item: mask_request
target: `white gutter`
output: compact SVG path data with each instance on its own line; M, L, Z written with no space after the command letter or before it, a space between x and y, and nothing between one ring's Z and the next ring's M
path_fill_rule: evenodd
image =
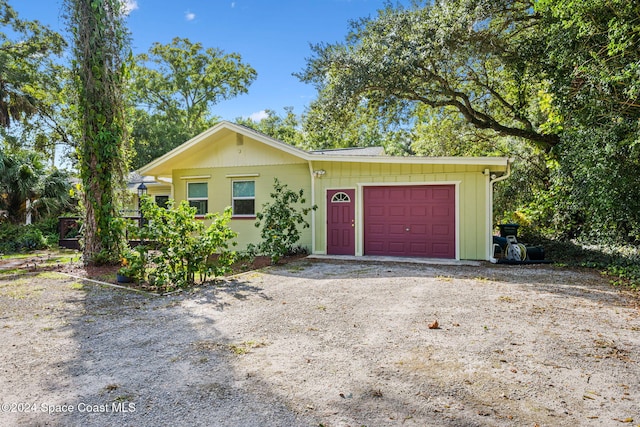
M489 218L489 230L492 230L493 224L493 185L497 182L503 181L508 178L511 174L511 169L510 165L515 160L512 158L507 158L507 164L506 173L500 177L494 178L494 175L490 175L488 184L489 186ZM497 260L494 256L493 236L490 232L489 251L489 261L492 263L497 263Z

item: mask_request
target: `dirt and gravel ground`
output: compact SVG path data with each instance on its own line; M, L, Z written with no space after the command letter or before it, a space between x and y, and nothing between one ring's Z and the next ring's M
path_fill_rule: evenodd
M607 280L596 273L543 266L444 266L405 264L312 261L304 259L284 266L244 274L223 282L176 295L157 297L82 282L56 272L0 277L0 384L1 400L0 425L100 426L115 425L138 426L527 426L640 426L640 310L634 297L608 285ZM437 318L439 329L429 329Z

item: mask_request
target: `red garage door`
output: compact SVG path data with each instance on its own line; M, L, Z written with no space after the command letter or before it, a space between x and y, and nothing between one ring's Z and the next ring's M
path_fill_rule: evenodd
M413 185L411 186L375 186L363 188L364 218L364 254L369 255L410 256L438 258L455 258L455 185Z

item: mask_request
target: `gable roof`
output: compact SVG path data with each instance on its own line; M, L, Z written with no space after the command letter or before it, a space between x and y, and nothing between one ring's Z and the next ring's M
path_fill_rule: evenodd
M382 147L353 148L306 151L271 137L245 126L223 121L142 167L137 171L140 175L155 176L167 176L170 169L169 162L186 154L190 151L198 149L201 144L206 144L209 137L216 134L226 135L231 132L248 137L273 148L289 154L308 162L319 161L381 163L432 164L454 164L494 166L505 169L512 160L506 157L437 157L415 156L386 156Z
M188 152L203 143L211 136L218 133L233 132L257 140L257 141L300 158L305 159L306 151L270 137L247 127L236 124L227 121L223 121L191 139L137 170L140 175L163 175L157 172L162 170L167 162Z

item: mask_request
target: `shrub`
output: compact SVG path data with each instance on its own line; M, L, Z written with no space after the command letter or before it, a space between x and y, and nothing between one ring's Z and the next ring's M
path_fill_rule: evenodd
M8 223L4 223L0 225L0 252L5 253L11 253L28 251L33 250L44 249L48 247L47 241L38 227L34 225L19 225Z
M302 189L297 192L288 189L286 184L281 184L276 177L274 183L274 190L271 194L272 202L264 204L261 212L256 214L257 220L255 226L261 229L261 241L257 248L258 252L270 256L272 263L277 263L281 257L292 254L300 237L299 224L304 228L308 228L309 224L304 218L311 210L315 210L318 206L307 207L297 207L296 204L304 205L306 201Z
M196 275L202 280L222 275L228 272L235 259L235 252L229 250L230 242L237 234L228 227L231 217L231 208L226 209L223 214L209 214L204 218L213 222L206 228L204 222L195 218L196 209L189 206L188 202L182 201L176 208L172 200L168 201L167 209L157 206L148 196L142 199L141 209L144 219L143 227L130 229L130 236L141 240L141 244L126 253L124 258L127 263L126 267L130 277L140 281L148 281L152 285L165 288L186 287L195 283Z
M625 286L631 289L640 289L640 248L636 245L613 245L609 244L593 245L588 245L575 241L569 242L540 238L535 242L543 245L545 249L545 256L557 263L564 265L594 268L611 277L612 284Z

